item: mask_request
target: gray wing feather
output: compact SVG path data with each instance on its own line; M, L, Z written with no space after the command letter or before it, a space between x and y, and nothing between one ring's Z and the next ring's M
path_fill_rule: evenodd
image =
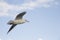
M23 13L18 14L15 19L21 19L22 18L25 13L26 15L26 12L21 12Z
M7 35L14 27L18 24L13 24L9 30L8 29Z

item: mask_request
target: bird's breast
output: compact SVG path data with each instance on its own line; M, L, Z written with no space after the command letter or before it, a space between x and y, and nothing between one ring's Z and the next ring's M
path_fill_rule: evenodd
M15 19L14 24L20 24L24 22L21 20L16 20Z

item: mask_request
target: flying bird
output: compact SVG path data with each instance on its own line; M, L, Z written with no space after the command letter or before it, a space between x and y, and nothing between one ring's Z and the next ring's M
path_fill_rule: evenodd
M8 31L7 34L13 29L16 25L25 23L26 22L30 22L25 19L23 19L23 17L26 13L27 12L23 12L19 14L18 14L15 19L16 20L11 20L7 23L10 25L12 25Z

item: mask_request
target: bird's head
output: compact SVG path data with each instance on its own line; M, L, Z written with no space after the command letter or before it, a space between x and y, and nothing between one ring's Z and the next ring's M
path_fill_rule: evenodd
M11 25L13 22L13 20L10 20L7 24Z

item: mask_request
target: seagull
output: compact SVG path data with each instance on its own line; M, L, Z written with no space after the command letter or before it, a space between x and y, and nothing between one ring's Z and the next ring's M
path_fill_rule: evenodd
M23 17L26 13L27 12L23 12L19 14L18 14L15 19L16 20L11 20L6 24L12 25L8 31L7 34L13 29L16 25L25 23L26 22L30 22L25 19L23 19Z

